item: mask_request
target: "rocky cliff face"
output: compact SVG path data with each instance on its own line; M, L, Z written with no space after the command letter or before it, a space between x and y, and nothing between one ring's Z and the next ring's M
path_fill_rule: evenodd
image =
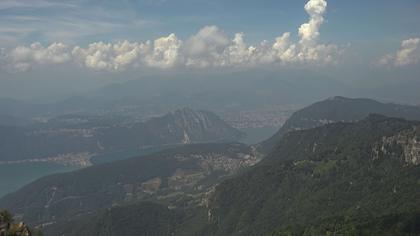
M150 131L159 136L164 140L168 140L175 139L171 142L183 143L185 144L201 142L234 141L239 140L244 134L238 130L233 128L213 113L206 111L197 111L187 108L183 108L170 113L162 117L153 119L147 122L148 126L152 126L156 129Z
M414 127L411 129L405 130L393 136L387 137L383 137L382 140L375 145L372 150L373 155L373 159L378 159L390 157L399 159L404 162L408 165L420 165L420 127Z
M7 211L3 210L0 210L0 236L36 236L40 235L40 232L36 231L32 233L28 226L22 222L16 223L13 218L12 214Z

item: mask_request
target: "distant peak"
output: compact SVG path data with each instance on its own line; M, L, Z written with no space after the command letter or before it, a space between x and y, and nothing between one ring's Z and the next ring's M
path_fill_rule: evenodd
M349 102L347 103L354 102L368 102L381 103L377 101L369 98L352 98L340 96L335 96L327 99L326 101L330 101L345 102Z
M334 97L330 97L326 100L351 100L351 98L349 98L341 96L332 96Z

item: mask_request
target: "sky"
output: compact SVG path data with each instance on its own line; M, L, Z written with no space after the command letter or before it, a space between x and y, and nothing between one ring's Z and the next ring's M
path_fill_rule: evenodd
M358 0L348 1L326 0L140 0L72 0L68 1L48 0L0 0L0 91L7 96L11 94L9 90L27 85L41 87L60 77L62 84L70 85L62 80L72 79L73 86L77 90L78 81L88 84L87 80L99 77L109 79L124 77L133 78L143 74L177 72L223 70L247 71L265 68L278 71L293 69L309 69L308 76L314 72L340 76L340 70L357 71L359 79L385 77L412 80L419 77L420 53L420 0ZM70 71L72 76L62 74ZM93 87L104 82L95 82ZM354 77L347 75L343 79Z

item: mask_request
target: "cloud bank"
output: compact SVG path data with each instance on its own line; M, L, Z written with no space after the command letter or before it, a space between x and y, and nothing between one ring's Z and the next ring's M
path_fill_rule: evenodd
M3 50L1 61L7 61L5 67L17 71L25 71L37 66L71 63L76 64L89 69L98 70L116 71L140 68L155 68L164 69L181 67L190 68L229 67L251 67L261 65L271 65L306 64L322 65L335 63L342 51L338 45L319 43L320 28L324 22L324 17L327 7L327 0L309 0L304 7L309 16L309 21L301 25L298 30L299 41L293 42L290 32L284 33L273 41L264 41L256 45L249 45L244 41L245 33L237 33L231 38L223 31L215 26L206 26L194 35L183 41L174 34L144 42L136 42L122 41L114 43L95 42L85 47L76 46L72 47L63 43L55 43L44 47L39 43L35 43L29 46L21 46L8 51Z
M396 53L390 54L387 55L382 58L381 58L379 63L382 65L389 65L399 67L417 64L418 63L420 62L420 38L412 38L410 39L404 40L401 44L400 48Z

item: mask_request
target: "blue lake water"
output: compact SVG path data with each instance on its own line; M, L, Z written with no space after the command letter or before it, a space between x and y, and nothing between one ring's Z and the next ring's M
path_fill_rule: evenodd
M262 127L260 128L249 128L239 129L242 131L246 133L247 135L246 137L239 141L246 144L255 144L263 141L269 138L275 134L279 129L278 127Z
M22 163L20 164L10 164L0 165L0 197L17 190L23 186L41 177L51 174L70 171L77 169L74 167L68 167L51 163Z
M14 164L0 165L0 197L17 190L27 184L37 179L51 174L71 171L78 169L75 167L68 167L52 163L43 163L28 163ZM169 147L168 145L167 147L149 149L141 151L137 150L129 150L101 155L93 158L92 161L94 164L98 164L120 160L136 156L142 156L156 152ZM262 128L256 128L240 129L247 134L247 137L239 141L248 144L255 144L264 140L272 136L279 128L274 127L266 127Z

